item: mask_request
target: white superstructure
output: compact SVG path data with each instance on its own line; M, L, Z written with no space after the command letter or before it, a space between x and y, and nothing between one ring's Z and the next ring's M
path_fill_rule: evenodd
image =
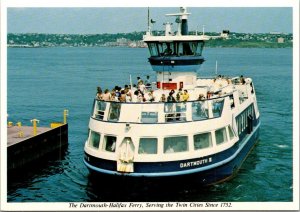
M156 81L149 84L142 93L143 98L131 98L125 101L121 97L108 102L100 98L95 100L89 123L89 134L84 148L85 154L84 162L90 170L105 174L154 177L184 175L197 173L201 175L203 183L214 183L232 175L239 166L252 147L258 136L259 120L259 115L254 87L251 78L218 76L207 78L197 78L197 72L204 61L202 54L204 41L209 39L209 36L188 35L187 26L187 10L181 8L181 12L177 14L170 14L178 17L178 30L176 34L172 32L170 23L166 24L166 31L165 36L155 36L149 31L143 39L148 44L150 55L149 61L156 75ZM125 94L135 95L136 88L123 88ZM211 173L220 173L212 178ZM151 94L151 100L146 97ZM174 96L173 100L167 96ZM166 99L162 100L164 94Z

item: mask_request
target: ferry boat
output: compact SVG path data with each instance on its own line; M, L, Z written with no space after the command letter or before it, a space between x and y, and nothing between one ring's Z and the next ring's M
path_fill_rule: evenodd
M251 78L239 76L231 77L218 76L210 77L199 77L198 74L201 64L205 61L202 52L205 42L213 37L203 35L190 35L188 31L188 13L186 8L181 7L179 13L167 14L167 16L176 16L177 32L172 32L172 23L165 23L165 35L154 35L148 23L148 29L143 39L147 45L150 53L149 61L156 76L156 81L149 84L143 90L136 93L137 88L132 85L126 88L126 94L137 95L143 92L144 96L141 100L136 95L135 100L126 100L116 99L112 101L95 98L89 122L89 133L84 148L85 155L83 160L88 169L93 173L99 173L108 176L125 176L131 179L141 178L146 179L154 178L165 179L181 176L194 176L198 182L205 185L214 184L231 178L238 170L257 141L259 136L260 118L254 86ZM147 94L152 95L151 99L144 98ZM227 36L226 30L219 37Z

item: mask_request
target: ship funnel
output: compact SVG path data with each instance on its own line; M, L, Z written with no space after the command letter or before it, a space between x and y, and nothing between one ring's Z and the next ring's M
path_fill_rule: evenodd
M181 34L184 35L188 35L188 28L187 15L182 15L181 18ZM180 11L182 14L186 14L187 12L187 8L185 7L180 7Z

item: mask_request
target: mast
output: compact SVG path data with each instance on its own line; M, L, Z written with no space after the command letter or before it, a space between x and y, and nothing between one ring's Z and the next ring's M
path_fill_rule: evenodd
M150 32L150 15L149 6L148 8L148 21L147 19L148 23L148 32Z
M180 12L178 13L170 14L166 14L166 16L177 16L176 21L178 24L178 30L177 34L180 35L188 35L188 25L187 18L188 20L188 15L192 14L187 12L187 8L185 7L180 7Z

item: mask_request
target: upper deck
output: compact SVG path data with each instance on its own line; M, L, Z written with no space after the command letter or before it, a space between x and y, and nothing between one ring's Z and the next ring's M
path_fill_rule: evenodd
M251 79L246 79L245 83L241 83L238 78L234 78L230 79L226 78L210 78L206 79L197 79L197 86L193 89L183 90L181 95L179 90L174 91L174 98L172 101L168 101L168 97L170 90L157 89L152 91L146 89L144 92L144 96L149 95L150 97L144 97L140 94L142 98L136 96L133 102L133 98L129 101L121 101L117 98L113 101L104 101L99 99L95 99L91 118L99 121L127 123L143 123L147 124L152 123L167 123L184 122L204 120L221 117L223 110L231 111L234 110L242 110L244 102L248 102L248 105L253 102L254 92L254 88ZM134 93L131 89L125 95ZM166 96L164 101L161 96ZM188 99L184 99L187 95Z

